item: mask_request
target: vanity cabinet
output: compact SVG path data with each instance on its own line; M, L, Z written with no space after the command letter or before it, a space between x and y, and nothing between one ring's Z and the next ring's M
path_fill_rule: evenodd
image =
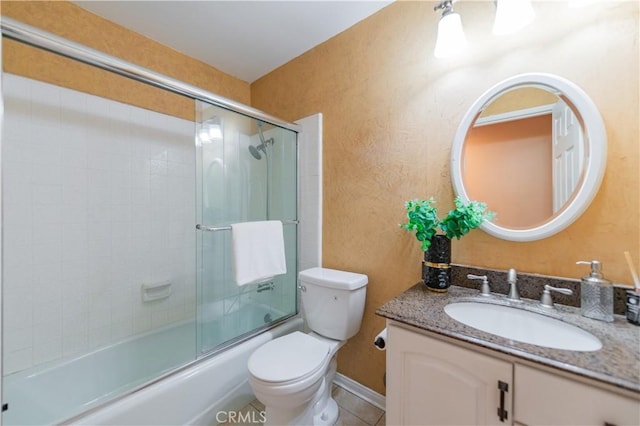
M500 425L511 424L512 398L512 364L450 344L398 326L388 325L386 418L389 425ZM504 421L500 420L500 407Z
M519 363L517 358L503 355L499 358L475 351L471 344L460 345L444 341L418 329L409 329L388 320L387 365L387 425L524 425L640 425L640 401L586 383L587 379L574 380L563 374L551 373Z
M640 402L620 395L544 371L539 370L526 366L515 364L514 369L514 380L516 388L514 395L515 415L516 421L528 425L640 425Z

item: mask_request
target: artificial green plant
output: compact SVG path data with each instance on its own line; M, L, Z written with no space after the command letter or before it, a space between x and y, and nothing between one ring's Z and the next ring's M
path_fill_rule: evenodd
M418 199L410 200L405 203L408 221L400 226L407 231L415 232L416 237L421 243L421 250L427 252L431 244L431 240L438 232L438 227L448 239L460 238L479 226L484 222L491 220L495 217L495 213L487 210L486 203L474 201L465 202L459 197L455 198L455 207L442 219L437 218L437 210L435 206L435 200L431 198L427 200Z

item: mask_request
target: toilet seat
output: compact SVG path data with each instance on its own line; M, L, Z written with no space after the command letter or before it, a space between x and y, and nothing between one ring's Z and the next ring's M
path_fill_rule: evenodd
M331 347L327 342L322 341L302 332L297 331L268 342L256 350L251 356L248 363L249 372L256 379L265 383L280 384L299 381L313 375L325 366L325 362L329 356Z

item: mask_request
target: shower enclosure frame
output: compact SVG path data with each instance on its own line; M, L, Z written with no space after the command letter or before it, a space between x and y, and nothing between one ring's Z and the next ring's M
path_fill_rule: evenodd
M175 79L82 45L54 35L7 17L2 17L1 28L3 36L32 46L94 66L137 81L197 100L233 111L237 113L299 133L302 128L297 124L285 121L259 110Z
M15 41L90 65L139 82L232 111L247 117L299 133L303 130L300 125L283 120L259 110L148 69L28 25L14 19L3 16L0 22L2 36ZM228 341L205 354L197 354L196 359L158 376L143 384L126 391L115 397L86 411L67 419L65 423L75 421L104 407L180 373L215 356L233 346L281 325L287 321L301 316L296 301L296 311L279 320ZM211 227L198 224L195 229L206 231L214 231L230 229L230 227ZM282 223L298 225L298 220L289 220ZM0 396L2 396L2 379L0 375ZM296 271L299 260L296 256Z

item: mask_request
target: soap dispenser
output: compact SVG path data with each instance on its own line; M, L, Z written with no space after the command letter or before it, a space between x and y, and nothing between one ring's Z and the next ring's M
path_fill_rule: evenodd
M614 322L613 309L613 286L611 282L605 279L601 271L601 263L596 260L590 262L584 261L579 261L575 264L587 264L591 265L591 273L587 276L583 277L581 283L581 314L586 317L607 322Z

